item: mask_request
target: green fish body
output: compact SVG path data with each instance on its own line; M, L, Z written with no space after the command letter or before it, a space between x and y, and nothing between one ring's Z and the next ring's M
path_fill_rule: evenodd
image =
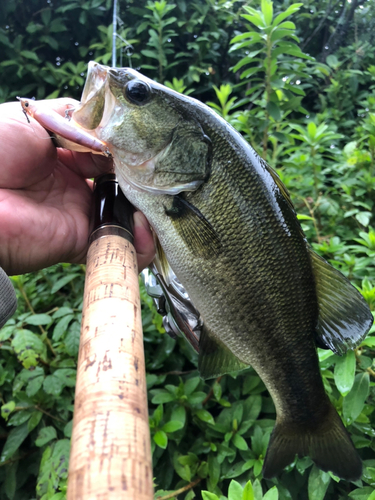
M277 412L276 426L271 436L263 470L264 477L273 477L298 456L309 455L318 466L348 480L359 479L362 469L361 461L338 415L325 392L319 368L316 346L329 348L341 354L361 342L372 324L372 316L362 297L340 273L311 251L298 221L288 194L277 175L238 133L214 112L196 100L179 94L150 80L131 69L110 69L92 63L81 106L72 117L107 144L114 158L119 183L127 198L146 215L174 272L201 313L204 325L199 344L199 370L202 377L209 378L251 366L256 370L272 396ZM100 106L100 113L94 111Z

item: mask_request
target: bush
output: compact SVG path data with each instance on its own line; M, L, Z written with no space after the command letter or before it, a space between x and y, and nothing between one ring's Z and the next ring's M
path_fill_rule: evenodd
M307 236L314 249L352 280L374 311L375 223L373 217L375 174L375 102L374 91L375 59L373 44L374 4L358 0L339 3L336 12L328 0L292 4L286 0L255 2L252 8L234 0L156 1L140 2L122 1L119 49L124 47L123 64L130 64L171 87L205 101L238 129L277 171L290 192ZM225 376L206 382L198 378L196 354L180 339L174 340L165 334L159 317L142 287L142 306L156 498L201 498L205 500L230 499L300 500L375 499L375 460L373 438L375 434L373 366L374 329L356 350L340 357L329 351L318 350L326 391L346 424L365 463L363 478L355 483L344 482L316 468L309 458L297 459L276 480L263 480L261 473L264 455L275 418L274 405L259 376L250 368L236 376ZM83 266L62 264L33 274L12 278L19 298L18 311L0 332L1 432L3 443L0 464L0 499L65 499L84 274ZM0 30L0 100L12 100L17 95L79 97L89 58L110 65L111 41L111 2L63 0L45 4L39 0L26 2L6 0L0 4L0 18L7 20Z

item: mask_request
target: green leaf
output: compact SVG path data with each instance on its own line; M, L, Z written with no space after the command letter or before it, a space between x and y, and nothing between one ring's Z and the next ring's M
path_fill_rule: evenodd
M329 473L319 470L314 464L309 475L308 486L308 494L309 500L323 500L331 480Z
M12 341L12 346L16 353L18 358L26 369L36 366L39 358L40 357L44 358L46 354L46 348L40 338L32 332L28 330L18 330L15 335Z
M207 411L203 409L201 409L196 412L196 414L199 419L205 422L209 423L213 425L215 424L215 422L211 414Z
M270 26L272 24L273 16L273 1L271 0L261 0L261 9L265 20L266 26Z
M266 106L267 111L272 118L276 121L280 121L281 118L281 114L279 106L276 103L272 101L271 101L267 103L267 108Z
M44 414L40 411L34 411L28 421L28 429L30 433L34 428L36 428L40 421L43 415Z
M241 476L243 473L243 469L245 465L245 462L241 461L237 461L239 462L234 462L227 472L221 476L223 477L221 478L227 479L231 479L235 477Z
M352 388L354 381L356 366L356 362L355 353L352 351L348 351L345 355L339 358L336 362L334 372L334 377L335 383L338 389L343 396L346 396Z
M28 409L16 411L11 417L9 420L9 425L16 426L18 426L29 420L32 414L32 410L30 408L26 408Z
M6 421L9 417L9 416L13 411L16 406L16 403L13 401L11 401L1 406L1 415Z
M254 498L257 500L258 498L262 499L263 495L263 490L260 482L259 479L255 479L255 480L253 483ZM288 495L288 500L290 500L289 496Z
M156 427L158 427L160 423L163 418L164 411L163 406L161 403L155 410L152 417Z
M242 17L253 24L258 27L264 27L264 22L260 17L259 15L249 15L243 14ZM241 35L237 36L233 40L241 39ZM247 33L243 34L246 35L246 34ZM245 37L244 37L242 38L247 38Z
M278 486L273 486L270 490L269 489L263 497L263 500L278 500L279 498L279 493L277 487Z
M206 398L207 394L201 391L197 391L192 394L193 395L188 396L188 400L191 405L194 406L199 404L203 402Z
M314 219L313 217L302 214L297 214L298 221L299 220L309 220L313 221Z
M3 342L7 340L13 335L14 331L14 326L4 326L0 331L0 342Z
M162 427L162 430L166 433L172 433L177 431L181 429L184 425L179 421L172 421L172 420L168 422Z
M68 438L71 438L72 435L73 419L72 419L65 425L64 430L64 436Z
M250 479L246 484L244 488L242 496L242 500L255 500L253 488Z
M216 400L219 401L221 399L222 393L222 389L220 383L216 382L215 382L213 386L213 393Z
M364 227L367 227L369 224L372 214L371 212L364 211L356 214L355 217Z
M52 287L51 292L51 294L54 294L77 277L80 276L78 273L70 273L72 274L68 274L56 281Z
M334 55L330 55L326 57L326 62L331 68L336 69L339 65L339 63L337 57Z
M35 314L33 315L28 317L24 320L27 324L39 326L40 325L47 325L51 323L52 322L52 318L47 314Z
M201 377L195 377L187 380L184 385L184 390L186 395L189 395L193 393L199 384L201 379L199 378Z
M240 500L242 497L243 493L243 489L241 485L236 481L232 480L229 486L228 493L228 500Z
M211 453L210 453L208 457L208 472L210 479L211 485L214 489L217 484L219 480L220 476L220 465L216 456Z
M192 499L196 498L196 494L195 494L194 490L190 490L186 496L185 496L184 500L194 500ZM201 477L200 475L199 477Z
M182 406L176 406L178 407L174 408L171 414L171 420L175 421L176 420L181 422L182 426L184 426L186 419L186 409Z
M55 396L59 396L63 388L63 385L60 379L52 375L48 375L45 379L43 383L43 388L46 393Z
M254 67L252 67L244 71L240 76L241 79L243 79L253 75L259 72L263 71L264 70L260 67L256 66Z
M372 487L368 486L362 488L358 488L350 492L348 496L352 499L357 500L368 500L368 498L373 492L374 491Z
M51 498L55 492L54 483L58 485L59 480L67 479L68 463L70 448L70 440L66 439L62 439L52 443L45 449L41 462L37 486L37 493L42 493L44 487L46 492L48 487L48 494L44 500Z
M284 22L278 26L279 28L295 30L296 28L295 24L294 23L290 21L285 21L287 22Z
M24 50L20 52L20 55L28 59L33 60L37 62L41 62L40 61L36 53L28 50Z
M167 446L168 442L168 438L165 432L161 430L160 430L158 431L157 431L153 438L154 441L160 448L165 449Z
M0 463L5 461L12 457L15 452L16 452L23 442L29 433L28 427L28 423L26 422L21 425L11 430L4 445L0 459Z
M74 317L74 315L72 314L66 314L68 315L62 317L57 323L55 327L53 332L52 339L56 342L60 340L60 339L68 329L68 326L70 322Z
M17 477L16 475L18 466L18 462L17 461L13 463L11 463L6 465L5 473L4 488L6 495L7 496L9 500L13 500L17 487Z
M189 455L179 456L178 458L178 462L183 465L186 465L193 466L197 463L199 459L198 459L197 455L196 455L192 453L187 454Z
M143 49L145 50L141 50L141 52L144 56L158 60L159 60L159 55L156 51L152 51L147 49Z
M45 26L47 26L50 24L51 18L51 9L44 9L41 13L41 18Z
M190 463L192 463L190 457L186 457L186 456L183 457L176 452L175 452L173 456L173 465L176 472L180 477L186 481L190 481L191 477L191 470L189 464ZM185 463L181 465L180 460ZM193 463L195 464L196 462L194 459ZM186 464L186 458L188 459Z
M255 421L258 417L261 411L262 407L262 397L259 395L250 395L246 400L244 404L244 413L247 420L251 420Z
M237 448L241 450L246 450L248 449L248 445L244 438L238 434L237 433L233 435L232 441L233 443L236 447Z
M152 399L152 403L155 404L165 403L173 401L175 398L175 396L168 391L164 390L158 390L158 392Z
M57 319L73 313L73 309L69 307L59 307L52 315L53 320L54 319Z
M303 3L295 3L290 6L283 12L276 16L276 17L273 22L273 26L277 26L278 25L288 17L299 10L302 5L303 7Z
M356 375L353 386L351 390L348 395L344 398L343 403L343 413L344 417L348 422L352 422L356 420L356 419L362 411L367 397L369 392L369 376L368 372L363 372Z
M283 29L279 28L275 28L272 33L271 38L271 42L274 43L279 40L286 37L289 37L293 39L296 39L293 30Z
M26 388L26 392L27 396L31 397L35 395L39 390L42 386L44 379L44 372L43 368L39 367L35 367L35 369L33 370L28 378L28 383Z
M220 500L218 496L213 493L203 490L202 493L202 499L205 500Z
M74 387L76 382L76 370L68 368L66 369L59 369L55 371L52 375L48 375L44 380L43 387L46 393L56 396L59 396L64 387Z
M35 442L35 446L41 447L43 446L52 440L56 439L57 437L57 433L55 427L49 426L41 429Z
M81 325L76 321L70 325L69 330L65 337L65 347L67 354L73 357L77 357L78 356L80 337L80 333Z
M314 139L316 135L317 131L317 128L314 122L309 122L307 128L308 134L311 139Z

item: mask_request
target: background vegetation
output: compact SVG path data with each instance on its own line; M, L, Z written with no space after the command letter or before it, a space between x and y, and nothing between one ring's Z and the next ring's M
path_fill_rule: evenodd
M375 222L373 217L375 176L375 3L370 0L308 0L294 5L290 0L261 1L207 0L120 0L119 65L130 65L169 86L203 100L236 127L277 171L290 191L307 236L314 248L352 280L375 311ZM327 392L351 433L364 462L364 477L355 483L347 483L317 469L309 458L299 459L274 480L266 481L261 476L262 463L275 416L274 406L258 375L250 368L236 377L226 376L206 383L198 378L196 357L186 344L167 337L149 299L142 290L145 347L148 375L150 420L157 498L176 498L181 499L278 500L375 500L375 461L374 364L375 337L373 333L354 351L341 358L328 351L319 350L322 373ZM0 332L1 449L0 466L0 500L61 499L65 497L84 275L83 266L62 264L31 275L13 277L19 300L17 313ZM111 0L1 0L0 9L0 101L12 100L18 95L40 98L69 95L79 99L89 59L110 64L111 42Z

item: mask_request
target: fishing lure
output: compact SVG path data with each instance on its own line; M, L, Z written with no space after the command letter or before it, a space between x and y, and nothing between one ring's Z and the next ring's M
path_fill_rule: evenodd
M42 126L49 131L55 134L59 146L64 147L71 150L84 152L89 151L101 154L107 157L112 156L106 144L81 128L78 124L70 122L68 118L69 110L65 118L48 106L39 101L35 101L31 99L17 97L28 120L29 116L33 118Z

